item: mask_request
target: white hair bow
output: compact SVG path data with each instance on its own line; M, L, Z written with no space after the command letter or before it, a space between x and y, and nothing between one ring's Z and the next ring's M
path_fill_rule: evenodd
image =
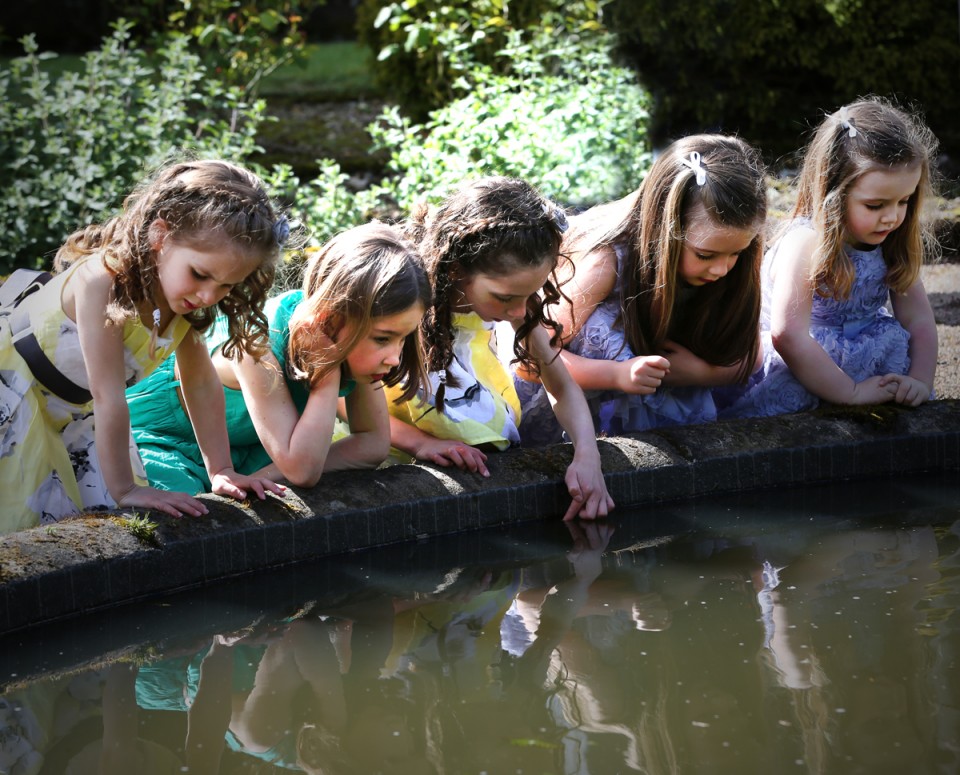
M683 164L691 169L695 174L697 186L703 186L706 181L706 172L701 163L701 153L693 151L688 157L681 160Z

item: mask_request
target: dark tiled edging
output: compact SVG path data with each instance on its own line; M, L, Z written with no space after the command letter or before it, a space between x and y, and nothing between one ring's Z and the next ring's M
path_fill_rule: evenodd
M297 561L437 535L555 516L565 511L567 498L562 476L573 452L569 445L507 452L490 458L491 478L421 465L398 466L373 472L353 472L327 476L316 489L292 491L284 502L274 498L246 506L209 496L210 515L202 519L173 519L158 514L154 544L144 544L110 515L87 516L0 538L0 628L2 632ZM944 399L913 410L887 406L868 409L828 409L808 414L675 428L600 441L608 486L620 509L711 494L931 470L960 470L960 401Z

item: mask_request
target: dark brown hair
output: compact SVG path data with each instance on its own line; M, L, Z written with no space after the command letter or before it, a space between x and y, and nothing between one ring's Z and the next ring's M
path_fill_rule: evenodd
M539 366L526 348L526 338L539 325L552 330L551 345L559 345L560 325L549 316L548 308L560 299L555 271L560 258L560 245L567 218L562 210L524 180L491 175L462 185L433 210L423 205L415 210L406 225L407 232L417 244L426 264L433 289L433 302L421 325L427 369L432 372L447 368L453 357L452 309L455 302L455 276L482 274L499 277L507 275L519 268L539 267L548 261L553 268L540 294L529 297L525 318L517 330L514 342L515 360L539 374ZM443 390L442 384L437 395L437 406L442 412Z
M694 135L677 140L657 158L638 190L620 200L594 208L573 219L562 248L571 255L583 255L598 249L619 246L627 251L621 279L621 322L627 342L635 355L656 353L672 337L710 364L728 366L743 362L741 380L749 376L757 358L760 303L760 266L763 250L763 225L766 213L765 169L759 153L742 139L725 135ZM680 257L690 214L698 204L717 225L739 229L757 229L757 235L724 279L697 290L694 310L675 321ZM687 163L693 153L697 153L706 176L702 185L698 185L695 172Z

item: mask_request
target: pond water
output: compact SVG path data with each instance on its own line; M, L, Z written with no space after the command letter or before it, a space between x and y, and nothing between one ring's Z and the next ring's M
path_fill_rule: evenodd
M565 773L954 773L960 771L960 481L955 473L714 498L623 513L606 523L532 524L375 551L299 566L0 638L0 773L274 773Z

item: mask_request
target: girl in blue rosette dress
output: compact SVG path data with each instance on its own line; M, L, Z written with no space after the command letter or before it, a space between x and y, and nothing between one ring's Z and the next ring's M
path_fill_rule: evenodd
M384 386L396 386L397 396L410 398L424 382L417 329L432 296L421 257L394 227L376 221L341 232L307 257L301 288L272 297L266 305L270 334L270 352L259 360L224 352L222 320L205 340L220 379L227 412L231 452L236 470L287 481L302 488L314 486L326 471L378 467L390 451L390 434ZM202 454L189 432L189 418L181 403L177 365L172 358L144 383L127 392L134 434L150 482L161 489L203 490L207 485Z
M191 408L190 435L203 450L209 491L243 500L250 491L263 498L266 489L283 492L275 483L237 473L231 466L222 398L212 364L200 336L219 311L228 320L227 348L258 356L267 337L263 308L279 256L278 217L260 179L245 169L220 160L198 160L167 165L129 194L118 217L74 233L57 254L55 275L38 290L0 308L0 534L52 522L84 510L123 507L159 510L175 516L206 514L207 508L189 492L166 492L147 486L131 435L124 389L147 376L173 351L182 365L184 399Z
M767 209L764 167L756 150L738 138L724 135L695 135L676 141L657 159L638 190L620 200L593 208L573 218L560 250L571 258L576 272L564 282L557 317L563 326L564 347L560 357L586 394L597 431L612 435L664 426L707 422L717 419L711 388L744 380L758 366L760 293L759 266L763 251L761 230ZM520 432L524 445L554 442L560 439L562 429L550 418L548 396L518 368L516 383L524 411Z
M822 121L808 147L799 180L797 202L791 217L762 265L764 365L741 390L716 394L722 417L766 416L814 409L821 401L848 405L893 402L915 407L932 397L938 346L934 315L919 275L925 240L919 213L931 192L930 163L937 142L919 119L880 99L870 98L847 105Z

